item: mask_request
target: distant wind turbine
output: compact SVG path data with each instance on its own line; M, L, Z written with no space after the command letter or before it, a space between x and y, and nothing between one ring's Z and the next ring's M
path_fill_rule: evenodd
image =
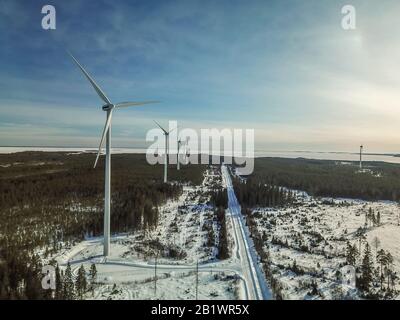
M189 140L188 136L185 143L185 164L187 165L189 162L190 153L190 149L188 145Z
M185 142L182 141L180 137L177 142L177 170L180 170L180 152L181 146L185 145Z
M110 101L102 90L83 67L75 58L71 53L68 53L86 77L93 87L99 96L105 103L102 107L103 111L107 112L106 120L101 139L96 159L94 163L94 168L96 167L102 148L105 137L106 139L106 152L105 175L105 191L104 214L104 247L103 252L106 257L110 254L110 207L111 189L110 185L111 179L111 122L113 110L119 108L143 105L151 103L155 103L159 101L130 102L122 102L114 104Z
M154 121L161 130L162 130L165 137L165 145L164 164L164 183L167 183L167 174L168 162L169 144L169 134L176 128L171 129L170 131L166 131L159 123L154 120Z

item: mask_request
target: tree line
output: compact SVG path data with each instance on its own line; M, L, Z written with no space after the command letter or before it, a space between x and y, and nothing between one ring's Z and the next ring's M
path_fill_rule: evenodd
M214 189L211 193L211 201L214 206L214 216L217 222L218 226L218 244L217 249L218 249L216 257L221 260L229 258L229 250L227 229L226 222L226 210L228 207L228 197L226 188L219 188Z
M357 198L368 200L385 200L400 201L400 165L396 164L381 162L365 162L364 167L370 171L359 172L357 162L342 162L327 160L315 160L299 158L297 159L275 158L255 158L254 173L249 177L256 178L266 184L281 186L297 190L305 191L311 195L317 196Z
M243 181L236 179L233 180L233 185L235 193L239 203L247 207L253 207L257 206L264 207L277 207L289 204L293 201L294 197L293 192L284 188L274 185L265 183L254 177Z
M83 299L84 295L88 292L94 293L95 286L97 281L97 272L96 265L92 263L89 270L88 275L82 263L82 265L79 268L75 280L72 272L71 265L68 263L66 267L65 272L59 268L58 264L56 264L55 271L55 289L50 291L51 298L58 300L68 300Z

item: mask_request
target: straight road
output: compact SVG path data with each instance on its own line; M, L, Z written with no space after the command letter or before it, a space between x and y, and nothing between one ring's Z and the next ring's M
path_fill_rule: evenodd
M227 187L228 199L228 208L230 215L234 232L234 237L236 244L236 256L240 259L242 268L243 278L245 279L247 292L247 296L249 300L263 300L272 298L271 292L267 284L262 270L257 262L258 257L249 234L249 232L244 222L244 218L241 212L241 207L236 197L232 184L231 178L227 167L223 165L222 168L222 175Z

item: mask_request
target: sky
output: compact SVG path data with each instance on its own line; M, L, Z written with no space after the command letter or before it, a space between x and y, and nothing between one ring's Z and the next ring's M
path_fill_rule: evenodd
M90 73L113 102L132 100L160 100L159 104L116 110L113 120L113 146L142 148L148 146L145 140L147 130L155 127L153 119L165 125L175 119L182 128L254 129L256 150L358 151L359 144L364 144L366 152L400 152L400 18L400 2L396 0L328 1L313 0L245 1L190 1L118 1L114 0L78 1L0 0L0 146L52 146L97 147L105 120L105 113L101 110L102 102L65 51L70 51ZM43 30L41 7L51 3L56 9L56 30ZM343 16L341 9L348 3L356 8L356 30L344 30L341 24Z

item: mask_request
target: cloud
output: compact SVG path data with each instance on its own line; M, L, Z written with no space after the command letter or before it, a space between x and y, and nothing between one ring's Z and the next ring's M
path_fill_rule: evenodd
M332 148L338 150L351 148L362 140L373 148L394 151L398 148L396 140L400 77L398 72L400 48L396 32L400 23L397 14L400 4L394 0L379 4L369 1L353 1L357 11L357 30L349 32L341 28L341 1L324 2L316 1L250 1L178 1L146 2L108 1L85 2L79 1L54 1L58 16L57 31L48 33L40 29L40 12L36 4L4 0L0 4L0 26L8 31L0 33L0 61L3 72L0 76L0 129L2 133L0 144L9 144L16 139L6 132L12 122L19 131L17 143L68 144L77 141L95 146L104 122L104 113L100 112L101 102L96 94L65 53L65 49L71 50L113 101L154 99L163 101L157 105L117 113L112 126L116 143L142 145L145 134L154 119L162 121L177 119L186 127L205 128L243 127L256 129L256 142L260 148L299 149ZM17 20L13 28L5 28L13 19Z

